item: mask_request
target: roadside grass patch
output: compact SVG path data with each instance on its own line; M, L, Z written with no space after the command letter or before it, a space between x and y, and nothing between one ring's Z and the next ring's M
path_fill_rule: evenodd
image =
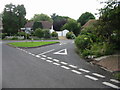
M15 42L9 43L7 44L15 47L37 47L47 45L58 43L60 42L52 41L47 42L43 41L39 41L41 42Z

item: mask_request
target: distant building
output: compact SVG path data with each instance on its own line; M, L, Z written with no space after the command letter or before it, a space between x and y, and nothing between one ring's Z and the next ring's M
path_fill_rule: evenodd
M94 19L91 19L83 25L82 28L83 29L92 25L98 21Z

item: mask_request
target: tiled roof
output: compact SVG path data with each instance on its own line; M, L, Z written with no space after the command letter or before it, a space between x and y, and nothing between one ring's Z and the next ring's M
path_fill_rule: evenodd
M32 28L34 23L34 21L30 21L25 24L25 28Z
M81 27L84 28L94 24L97 20L93 19L90 20Z
M44 29L50 29L52 25L52 23L48 21L41 21L42 25Z

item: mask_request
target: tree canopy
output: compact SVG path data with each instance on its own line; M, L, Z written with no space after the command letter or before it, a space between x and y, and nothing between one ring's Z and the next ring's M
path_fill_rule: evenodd
M79 35L81 26L80 23L79 24L76 20L70 19L67 20L69 21L65 24L64 25L62 28L62 29L66 29L70 31L71 32L73 32L77 37Z
M44 21L48 21L52 22L52 20L48 15L44 14L35 14L33 18L31 20L35 21L36 22Z
M26 11L24 5L20 5L16 6L11 3L12 4L9 4L5 5L5 6L2 17L3 18L2 23L3 21L3 29L5 30L2 30L6 33L11 34L15 34L19 31L17 30L21 28L25 26L24 25L26 22L25 15L26 17Z
M53 13L53 15L51 15L51 17L53 20L53 29L57 31L61 31L62 26L68 21L66 20L70 17L60 16L55 14L57 13Z
M93 14L89 12L86 12L82 14L77 21L82 24L80 25L82 26L91 19L95 19L94 15Z

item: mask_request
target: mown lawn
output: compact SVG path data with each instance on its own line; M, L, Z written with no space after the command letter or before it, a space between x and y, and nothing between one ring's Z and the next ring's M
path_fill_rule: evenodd
M11 45L17 47L36 47L46 45L57 43L58 43L60 42L52 41L48 42L42 41L40 42L16 42L8 43L8 45Z

